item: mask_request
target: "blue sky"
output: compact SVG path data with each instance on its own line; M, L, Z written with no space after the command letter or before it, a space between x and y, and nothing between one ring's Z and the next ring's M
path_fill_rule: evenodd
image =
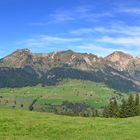
M92 53L96 54L100 56L105 56L112 52L117 50L126 52L136 56L140 55L140 0L1 0L0 3L0 57L7 55L13 51L17 49L28 48L33 52L40 52L45 53L53 51L64 50L70 49L79 52L83 52Z

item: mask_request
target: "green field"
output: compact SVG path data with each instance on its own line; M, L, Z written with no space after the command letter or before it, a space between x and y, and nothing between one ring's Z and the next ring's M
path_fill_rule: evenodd
M73 117L63 116L46 113L32 112L21 110L0 109L0 140L139 140L140 138L140 132L139 134L140 126L140 117L129 118L125 119L115 119L95 118L91 118Z
M87 118L56 115L52 113L38 112L34 111L40 111L46 107L46 104L54 105L58 106L62 104L63 101L67 101L75 103L85 103L88 105L98 108L104 107L108 101L110 97L116 97L119 102L125 95L109 88L103 84L89 81L71 80L66 80L55 86L49 86L43 87L39 85L33 87L13 88L4 88L0 89L0 140L140 140L139 128L140 130L140 117L129 118L125 119L110 119L90 117ZM34 100L36 100L33 112L27 110ZM47 109L44 111L49 112Z
M45 104L58 105L62 104L63 101L76 102L85 103L91 106L98 107L96 108L104 107L107 103L109 99L110 98L116 96L119 100L122 96L119 96L118 92L114 90L109 88L103 84L89 81L71 80L66 80L61 83L55 86L49 86L43 87L39 85L34 87L13 88L4 88L0 89L0 107L8 107L21 108L21 104L23 109L28 109L29 105L33 102L34 99L37 99L37 101L34 105L35 110L39 111L43 106L44 108Z

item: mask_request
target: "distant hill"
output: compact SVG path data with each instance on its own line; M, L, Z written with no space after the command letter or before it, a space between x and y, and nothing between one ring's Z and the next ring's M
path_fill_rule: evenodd
M73 79L88 80L96 82L101 82L105 84L109 87L119 91L125 92L132 91L140 91L140 57L135 58L128 54L121 52L117 51L103 58L93 54L81 53L77 53L70 50L54 52L49 53L45 54L37 53L33 53L27 49L20 49L22 50L17 50L11 54L1 59L0 60L0 87L16 87L33 86L38 84L42 84L43 86L48 85L54 85L61 81L61 80L69 78L69 79Z

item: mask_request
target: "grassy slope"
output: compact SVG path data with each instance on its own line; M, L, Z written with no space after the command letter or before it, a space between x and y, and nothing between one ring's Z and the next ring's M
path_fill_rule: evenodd
M24 111L14 110L4 109L0 109L0 139L3 140L139 140L140 138L139 129L140 131L140 117L137 117L125 119L114 119L92 118L71 117L65 116L60 116L52 114Z
M28 108L29 105L35 98L40 97L35 106L37 108L45 104L45 103L56 104L60 104L64 101L67 100L73 102L84 102L90 105L92 105L96 107L100 107L105 105L110 97L118 95L113 90L100 83L91 82L89 81L69 80L67 81L65 80L57 86L42 87L40 86L31 87L17 88L12 88L14 89L8 88L0 89L0 96L3 96L3 99L0 99L1 103L0 102L0 106L13 106L14 104L15 99L16 101L16 107L20 107L20 103L24 105L24 108ZM8 103L5 104L4 100L8 100Z

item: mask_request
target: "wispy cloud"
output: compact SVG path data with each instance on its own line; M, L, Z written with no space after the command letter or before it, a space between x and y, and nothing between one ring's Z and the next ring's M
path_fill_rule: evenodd
M114 11L117 15L117 13L126 14L132 14L135 15L133 14L138 15L140 14L140 1L138 0L131 0L133 1L129 0L126 2L116 2L118 1L114 2L113 13Z
M107 43L116 44L123 46L128 46L135 47L133 46L139 47L140 45L140 37L116 37L118 38L114 37L110 37L107 36L100 38L95 41L99 42L103 42Z
M34 25L36 25L41 26L50 24L51 26L65 23L70 23L71 27L75 27L72 23L76 25L80 23L85 24L78 27L82 27L74 30L67 31L63 31L61 35L63 34L63 36L48 36L46 35L35 38L27 39L24 43L28 46L58 46L58 48L63 48L60 46L65 46L65 48L69 48L75 50L79 50L85 52L91 52L100 55L104 56L112 52L117 50L122 51L136 55L139 55L138 54L140 50L140 26L137 25L139 24L132 24L135 25L129 24L126 23L128 19L125 20L121 19L127 15L125 14L132 14L139 15L140 13L140 8L132 7L127 5L123 5L112 7L114 8L109 8L106 10L97 11L92 7L88 5L89 6L84 6L74 7L70 9L58 9L54 11L50 14L48 16L48 21L34 23ZM104 19L107 19L108 23L106 24ZM97 22L91 22L93 21L99 21ZM85 28L88 26L90 28ZM103 24L100 22L103 21Z
M75 30L71 31L72 34L78 35L93 34L99 33L102 34L116 34L121 35L121 34L129 36L140 36L140 27L138 26L129 26L125 25L121 26L117 25L118 26L114 25L113 26L107 27L102 27L86 28L82 28Z
M102 34L102 36L96 39L97 42L108 43L118 45L120 45L124 47L128 46L126 47L136 48L138 49L140 45L140 27L138 26L130 26L124 25L122 26L115 26L108 28L103 27L101 28L96 28L93 30Z
M49 19L48 21L38 22L34 22L29 25L32 25L41 26L54 23L66 23L74 21L78 21L79 23L79 20L90 21L96 21L103 17L110 17L114 16L111 12L107 11L106 12L104 11L100 12L94 11L93 7L92 7L88 5L89 6L80 6L69 9L58 9L55 11L53 11L50 15L49 13L48 19Z
M55 44L60 44L58 45L68 43L73 43L81 41L81 38L67 38L55 36L41 35L39 36L34 38L30 38L23 41L18 42L18 44L24 44L26 46L31 46L29 47L34 46L41 46L48 45L52 44L50 45Z
M62 36L59 35L57 36L41 35L37 37L27 39L19 43L23 44L23 46L41 48L47 47L51 47L53 50L56 45L58 49L62 49L64 48L68 49L79 50L83 52L91 52L99 55L104 56L112 52L117 50L122 51L136 55L139 55L140 47L140 28L139 26L135 26L119 25L117 26L113 25L109 27L102 27L86 28L82 28L71 31L66 33ZM71 37L67 37L69 36L66 34L70 34Z
M56 11L50 15L52 17L52 21L49 22L58 22L69 21L73 21L79 19L84 19L88 21L98 20L100 18L105 17L109 17L113 16L112 13L108 12L97 12L99 13L92 11L94 10L90 8L92 7L86 7L80 6L82 7L77 7L72 9L66 10L60 10Z
M120 12L132 14L140 15L140 8L133 7L129 7L121 6L123 7L119 8L118 12Z
M50 20L49 23L57 23L71 21L75 20L75 19L72 12L68 11L58 10L53 13L48 16L50 16Z
M93 53L98 55L101 56L105 56L111 53L116 50L119 50L117 49L109 48L108 46L108 48L101 46L90 43L89 44L87 43L88 44L84 44L77 46L74 47L78 50L81 50L83 52ZM123 51L125 50L121 50L119 51Z
M120 14L121 12L121 15L127 14L134 14L139 16L140 14L140 9L139 7L129 6L126 4L114 4L113 7L111 7L107 9L105 9L98 11L92 6L88 5L82 5L77 7L69 8L71 9L66 9L60 8L62 9L57 9L46 16L44 17L47 17L47 20L39 21L31 23L30 24L30 25L41 26L42 26L50 24L66 23L75 22L75 21L79 22L80 20L85 22L86 21L90 21L88 22L95 21L101 21L103 17L104 18L107 18L109 22L110 21L116 17L121 16L117 14Z
M140 47L140 27L138 26L119 25L118 25L113 25L109 27L98 27L86 28L82 28L75 30L71 31L71 35L72 34L76 36L78 36L85 37L86 39L88 38L92 44L86 46L86 47L88 46L89 50L91 48L95 48L99 50L100 52L104 52L101 54L105 54L109 52L117 50L124 51L128 53L134 54L135 55L139 55ZM97 47L93 45L93 44L103 44L101 47L100 45Z

